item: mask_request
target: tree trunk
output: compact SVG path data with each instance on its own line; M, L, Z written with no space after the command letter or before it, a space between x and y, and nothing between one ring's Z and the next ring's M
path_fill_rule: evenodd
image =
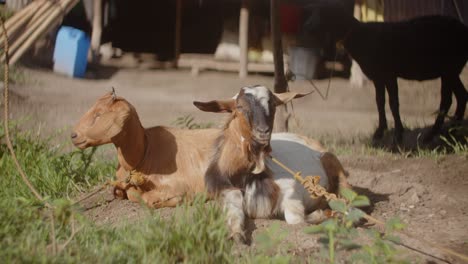
M287 91L288 85L284 72L283 52L281 35L280 28L279 4L279 0L271 0L270 11L271 35L272 40L273 44L273 49L274 67L275 71L274 92L277 93L283 93ZM287 105L277 107L277 112L275 116L275 130L278 132L288 132L288 122L289 116L287 110Z

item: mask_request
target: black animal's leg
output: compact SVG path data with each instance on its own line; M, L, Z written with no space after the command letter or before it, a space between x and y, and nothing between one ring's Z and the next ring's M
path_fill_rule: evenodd
M455 120L459 121L463 120L464 115L468 98L468 93L465 88L458 75L454 80L453 84L452 89L455 95L457 102L457 106L455 114Z
M376 93L376 99L377 107L379 115L379 125L375 132L372 139L376 140L381 139L383 136L384 131L387 129L387 122L385 112L385 84L383 81L379 80L374 80L374 84Z
M442 76L441 81L441 100L438 114L434 125L429 133L424 139L426 143L430 141L435 135L439 134L443 124L445 118L452 103L452 90L451 88L454 83L452 78L447 78L446 76Z
M398 87L397 80L396 78L392 78L387 81L387 86L386 86L389 96L389 103L392 113L394 120L395 131L394 132L394 144L400 144L402 143L403 135L403 126L400 117L399 108Z

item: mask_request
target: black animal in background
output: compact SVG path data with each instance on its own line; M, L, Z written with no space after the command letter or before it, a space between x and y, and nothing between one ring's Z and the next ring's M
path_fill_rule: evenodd
M443 16L430 16L420 17L401 22L384 22L362 23L346 12L339 3L326 1L319 5L315 5L310 8L319 8L318 16L310 16L304 23L304 30L306 34L314 34L319 30L328 34L336 41L342 41L346 50L360 66L369 79L374 82L379 119L379 124L373 136L374 140L381 139L387 127L387 122L385 114L385 88L388 92L390 108L395 122L394 143L401 144L403 137L403 126L400 118L398 92L397 77L412 80L425 80L441 78L441 98L439 111L434 125L430 131L424 138L425 143L429 141L435 136L439 134L452 102L452 94L454 94L457 101L457 107L455 113L455 120L463 120L468 94L459 76L468 59L468 27L454 18Z

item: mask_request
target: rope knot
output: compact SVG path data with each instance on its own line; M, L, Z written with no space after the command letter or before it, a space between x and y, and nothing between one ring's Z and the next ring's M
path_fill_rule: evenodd
M135 170L132 170L128 175L126 179L125 180L126 183L133 185L137 187L142 185L145 184L146 180L146 179L142 173Z

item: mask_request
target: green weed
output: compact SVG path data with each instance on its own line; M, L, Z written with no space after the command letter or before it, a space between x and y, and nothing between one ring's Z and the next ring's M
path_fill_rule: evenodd
M98 156L95 149L62 153L60 146L51 146L50 141L37 138L25 133L12 129L14 147L19 160L34 186L54 205L54 210L48 210L38 203L20 179L5 144L0 143L0 170L2 174L0 197L0 258L5 263L159 263L223 263L232 262L231 250L232 244L227 238L228 233L223 212L215 203L207 204L203 198L197 199L192 206L183 205L168 219L162 219L156 211L150 210L144 219L118 226L97 226L82 215L80 208L65 197L73 197L78 193L103 181L107 177L115 173L114 164ZM0 130L2 136L4 131Z
M202 123L195 122L195 118L193 116L189 115L184 115L186 116L178 117L174 122L173 120L172 124L180 128L191 129L203 129L210 128L214 126L214 124L210 122Z
M111 161L95 160L102 157L95 157L96 148L91 149L84 151L75 151L67 153L61 153L61 145L53 146L50 143L51 138L43 140L39 138L39 134L34 136L29 133L21 132L13 128L11 132L12 138L12 143L19 161L26 174L30 176L30 181L37 189L41 193L46 197L53 199L65 197L75 194L97 184L114 173L115 169ZM0 199L6 199L6 201L12 202L16 199L31 200L33 197L29 190L23 183L5 144L0 144L0 171L2 171L2 177ZM0 139L4 138L4 132L2 127L0 130Z
M398 220L392 220L387 223L385 232L382 234L375 230L366 230L371 242L367 243L359 241L360 232L355 228L355 224L359 222L364 216L364 212L356 207L369 206L369 199L365 196L359 195L348 189L346 189L341 192L346 201L336 200L329 201L330 208L339 215L336 217L332 218L318 225L310 226L305 229L305 233L318 233L323 235L319 240L323 244L324 249L327 253L325 259L330 263L335 263L337 250L351 251L355 252L351 256L352 263L405 263L405 261L399 259L395 248L393 242L399 241L398 237L393 235L393 231L404 227Z

